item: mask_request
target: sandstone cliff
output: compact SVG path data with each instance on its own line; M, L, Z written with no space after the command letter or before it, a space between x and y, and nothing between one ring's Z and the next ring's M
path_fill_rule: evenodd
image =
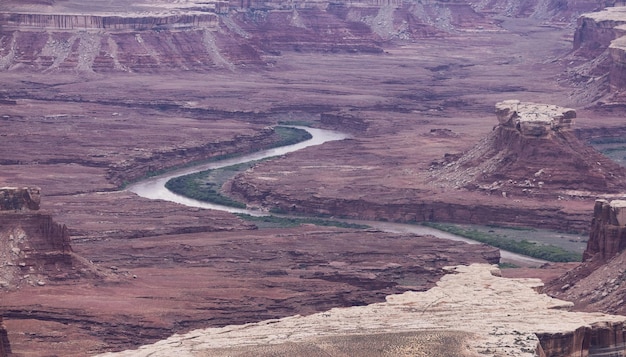
M275 56L282 51L360 52L382 53L383 44L395 40L407 41L459 32L496 31L500 29L492 17L496 15L557 19L567 22L583 10L587 10L592 1L568 1L538 0L519 4L515 1L506 0L474 2L463 0L447 1L433 0L414 2L391 0L366 0L345 2L313 1L260 1L243 0L196 2L182 2L140 1L133 4L97 1L81 6L71 2L27 3L12 0L0 5L0 70L106 72L116 71L147 72L170 70L189 70L204 71L220 69L233 70L251 65L264 66L270 62L265 55Z
M626 292L626 276L624 268L626 261L626 201L619 200L609 201L601 199L596 201L591 225L591 229L587 246L583 256L583 263L559 278L552 281L546 285L546 291L550 294L557 297L575 302L577 308L589 311L602 311L612 313L626 314L626 307L623 303Z
M38 188L1 188L0 193L5 199L0 201L0 258L4 262L0 270L0 288L15 288L25 283L32 285L37 284L44 285L47 279L62 278L67 278L67 274L71 274L73 260L69 234L66 226L54 222L50 215L33 211L38 209L40 200ZM28 207L32 207L32 211Z
M581 195L591 196L595 193L620 193L626 182L626 170L584 143L578 140L571 129L576 113L573 109L544 104L524 103L514 100L510 100L496 104L498 124L490 135L455 160L445 159L432 165L433 180L443 186L449 182L460 183L461 187L471 190L477 190L505 196L512 194L533 197L548 197L554 199L573 191L578 191Z
M626 201L616 200L609 202L605 200L597 200L594 209L593 218L591 222L591 229L587 247L583 257L583 261L594 259L603 261L607 261L623 251L626 247Z
M26 187L22 188L10 187L0 187L0 211L9 210L38 210L40 206L40 188L36 187Z
M571 72L575 74L578 81L586 81L584 88L591 88L597 84L601 87L606 86L611 93L610 100L620 100L621 94L626 86L626 29L626 7L622 6L606 7L603 11L584 14L578 19L576 31L574 37L574 49L577 56L587 58L589 61L575 68Z

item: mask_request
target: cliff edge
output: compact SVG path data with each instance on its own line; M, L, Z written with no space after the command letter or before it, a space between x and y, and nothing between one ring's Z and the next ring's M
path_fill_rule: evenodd
M599 311L626 315L626 306L624 306L624 297L626 293L626 271L624 267L626 263L626 201L622 200L608 201L600 198L595 204L590 233L582 264L559 278L546 284L545 291L556 297L575 302L577 308L586 311Z
M0 258L4 263L0 270L0 288L10 289L18 287L23 284L44 285L46 280L51 278L61 279L71 273L72 261L70 238L67 227L55 222L49 214L38 212L40 201L40 189L31 187L2 187L0 191Z
M578 20L573 43L574 55L573 60L570 64L578 62L584 57L584 62L573 66L569 71L573 81L578 82L578 86L583 88L587 96L600 104L615 102L623 102L625 98L623 93L626 89L626 6L620 6L608 7L600 11L583 14Z
M102 356L189 356L199 354L215 356L244 355L335 355L384 356L473 356L480 355L503 356L552 356L567 357L592 355L591 352L604 352L624 342L626 317L572 312L567 310L573 305L536 292L542 284L536 279L508 279L499 277L499 270L490 265L475 264L470 266L459 266L448 268L449 273L438 282L436 287L424 292L411 292L388 296L383 303L336 309L307 316L297 316L248 324L196 330L130 351L106 354Z

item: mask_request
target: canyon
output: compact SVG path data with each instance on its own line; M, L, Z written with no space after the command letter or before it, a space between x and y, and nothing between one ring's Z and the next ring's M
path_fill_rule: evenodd
M623 6L586 0L480 1L150 1L6 0L0 4L0 214L1 260L0 309L0 356L79 356L101 354L182 353L202 347L214 355L307 352L379 351L369 346L390 346L386 353L458 354L574 356L622 345L624 335L621 304L622 246L610 203L623 197L624 169L587 145L594 139L620 140L624 136L623 73L620 44ZM414 223L432 221L553 229L591 234L584 263L496 270L500 252L494 248L409 234L303 224L281 227L247 220L227 212L200 209L140 197L124 189L129 183L173 169L257 150L279 141L278 124L309 125L348 133L349 137L258 163L226 183L221 191L259 211ZM466 314L476 325L460 331L457 318ZM528 277L541 277L549 295L575 304L539 294L541 283ZM223 334L232 344L207 343L217 335ZM254 337L273 345L247 345Z

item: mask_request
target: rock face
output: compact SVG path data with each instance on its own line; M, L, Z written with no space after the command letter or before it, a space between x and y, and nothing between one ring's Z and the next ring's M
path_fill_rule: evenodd
M546 284L546 292L553 296L575 302L577 308L588 311L602 311L612 313L626 314L626 308L623 303L626 292L626 276L624 268L626 261L626 201L620 200L609 201L601 199L596 201L587 248L583 255L583 263L557 279Z
M472 356L476 355L573 357L591 355L591 351L602 351L624 342L626 317L570 312L571 303L551 298L536 291L542 284L536 279L509 279L498 277L499 271L490 265L476 265L449 268L450 274L444 276L433 289L423 292L408 292L387 297L386 302L359 307L339 308L308 316L297 316L251 324L199 330L171 337L166 340L134 350L104 356L191 356L199 353L213 356L274 354L289 355L338 355L340 351L363 356L445 355ZM420 350L420 334L433 334L440 335L440 346L430 346L431 350ZM398 334L412 337L412 343L399 338ZM451 339L448 333L459 333L459 339ZM442 348L443 352L433 353Z
M43 213L28 211L39 209L40 199L40 188L0 188L1 205L0 216L0 260L2 264L0 268L0 290L12 290L24 286L42 286L52 280L61 280L78 277L78 273L72 270L81 264L75 264L75 258L72 253L67 227L54 222L51 216ZM0 356L4 357L10 355L11 351L7 333L0 316Z
M70 2L23 2L11 0L0 4L0 70L106 72L149 72L177 69L203 71L219 69L233 70L246 65L264 66L269 63L263 56L279 54L283 51L302 51L382 53L382 42L390 40L409 40L461 31L492 31L498 28L489 18L494 12L508 16L531 16L548 19L574 16L587 1L577 1L571 6L552 1L532 1L522 5L509 1L491 1L478 4L464 0L446 1L433 0L414 2L391 0L373 0L344 2L314 1L251 1L247 0L166 2L145 0L132 3L100 0L81 5Z
M614 97L626 88L626 39L626 6L616 6L607 8L599 12L585 14L579 18L574 38L574 49L578 53L590 58L596 59L590 74L594 77L608 76L609 87Z
M40 207L40 188L36 187L25 187L21 188L13 187L0 187L0 211L13 210L38 210Z
M593 259L598 259L602 261L607 261L622 252L626 247L626 201L620 200L614 200L610 202L606 200L597 200L594 209L594 215L591 224L591 229L588 244L583 256L583 261L587 261Z
M556 200L559 195L572 190L583 192L620 192L626 180L626 170L602 155L589 146L578 140L571 129L576 112L572 109L545 104L525 103L515 100L509 100L496 104L496 112L499 124L494 128L493 132L474 147L456 159L439 161L433 167L433 180L456 178L468 189L495 193L504 195L522 192L524 196L551 197Z
M22 284L36 284L40 282L44 282L48 279L66 279L71 272L73 258L68 231L66 226L54 222L51 216L43 213L24 213L2 212L0 216L0 256L5 263L0 269L0 288L12 289Z
M4 263L0 270L0 288L7 289L12 289L26 283L33 285L38 283L42 284L48 279L65 279L73 266L73 258L67 226L56 223L49 214L29 211L27 208L38 209L40 202L40 188L1 188L0 192L4 197L2 208L0 212L0 258Z
M3 324L3 321L1 316L0 318L0 357L8 357L11 353L11 349L7 334L7 332Z
M522 135L540 137L547 137L550 133L570 128L573 120L576 116L575 110L567 108L562 108L554 105L550 105L530 103L522 103L517 100L509 100L496 104L496 114L500 125L511 128L516 128Z

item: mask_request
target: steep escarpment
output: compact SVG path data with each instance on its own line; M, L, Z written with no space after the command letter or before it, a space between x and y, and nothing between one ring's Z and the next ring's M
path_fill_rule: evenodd
M622 6L606 7L603 11L584 14L578 19L576 31L574 37L574 52L577 57L587 58L586 62L574 68L571 72L575 74L578 81L586 81L584 88L593 88L595 83L600 84L600 92L604 86L611 93L609 100L623 101L622 93L626 87L626 30L626 7Z
M592 324L589 326L581 326L573 331L569 331L557 333L536 333L541 347L537 354L542 357L584 356L586 352L588 356L602 356L609 355L623 351L626 340L626 327L623 321L617 322L601 322Z
M392 41L410 41L428 37L501 30L493 16L537 17L566 23L592 1L555 2L547 1L524 2L523 6L508 0L473 2L463 0L447 1L432 0L415 2L399 1L362 1L340 2L318 1L297 2L243 1L221 1L173 3L156 1L140 1L131 5L117 1L95 1L82 5L71 2L27 3L12 1L0 5L0 70L44 71L115 72L148 72L178 70L211 71L219 69L233 71L247 66L264 67L272 64L272 58L284 51L300 51L364 53L383 53L384 46Z
M44 285L51 280L62 280L80 277L80 272L75 269L83 265L72 252L67 226L56 223L50 215L43 212L37 212L38 206L30 210L27 205L33 202L39 203L39 188L0 188L0 196L25 198L22 207L16 208L15 200L0 200L0 245L0 257L4 263L0 269L0 289L14 289L23 285Z
M557 297L575 302L578 309L589 311L602 311L611 313L626 314L626 309L623 304L626 293L626 273L624 266L626 259L626 201L618 200L609 201L601 199L596 201L591 222L591 229L587 246L583 256L583 263L559 278L546 285L546 291L550 294Z
M2 317L0 317L0 357L7 357L10 355L11 351L10 343L9 342L7 332L3 323Z
M390 192L379 200L375 200L384 190L376 192L372 186L371 198L361 193L362 198L342 197L331 197L313 193L278 190L270 183L256 180L252 177L261 173L257 172L237 176L230 185L230 192L254 206L268 206L277 212L287 212L295 214L331 216L371 220L383 220L401 222L414 222L437 221L479 224L504 224L514 226L537 226L564 231L585 231L588 227L587 215L568 212L553 203L533 204L524 204L520 202L513 204L496 203L491 200L484 200L483 196L464 193L464 198L460 203L454 196L430 197L421 190L403 190L399 192Z
M591 222L591 229L588 244L583 257L583 261L595 260L605 262L622 252L626 247L626 201L620 200L616 200L609 202L606 200L597 200L594 209L593 218Z

